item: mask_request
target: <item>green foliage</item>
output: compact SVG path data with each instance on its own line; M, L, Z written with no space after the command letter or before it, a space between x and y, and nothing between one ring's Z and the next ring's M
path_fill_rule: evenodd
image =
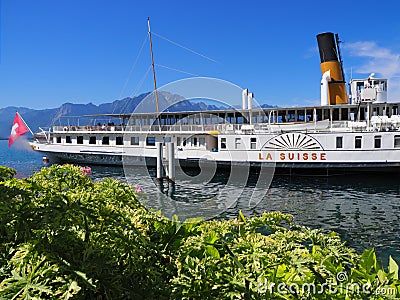
M13 178L15 176L16 172L14 169L8 167L2 166L0 166L0 181L2 182L9 179Z
M147 211L139 204L136 195L131 187L118 181L107 178L97 183L93 182L76 167L70 165L60 166L55 165L41 170L28 179L10 179L4 182L5 194L0 205L1 257L2 266L0 270L0 298L23 297L20 299L58 297L67 298L73 295L78 299L122 299L157 298L169 292L162 287L167 280L169 264L163 263L165 242L163 233L170 227L168 220Z
M336 234L327 235L318 230L313 230L303 227L293 227L289 230L279 225L283 221L290 222L290 216L275 212L246 220L240 212L238 220L204 222L199 226L197 235L188 237L178 252L176 262L178 274L172 280L173 287L172 298L177 299L391 299L398 296L400 284L397 277L398 267L394 260L390 259L389 270L387 273L378 265L374 249L366 250L360 257L351 249L346 247ZM271 231L267 234L257 233L258 229L267 226Z
M196 219L179 222L177 216L171 221L163 217L160 212L149 212L140 203L133 187L108 178L94 183L76 167L69 165L60 166L54 165L24 179L14 179L15 171L4 167L0 169L0 299L391 299L399 296L398 264L390 257L387 270L378 264L374 250L370 249L359 255L345 245L335 233L327 235L320 231L292 225L292 216L278 212L265 213L260 216L247 218L240 212L237 219L204 221Z

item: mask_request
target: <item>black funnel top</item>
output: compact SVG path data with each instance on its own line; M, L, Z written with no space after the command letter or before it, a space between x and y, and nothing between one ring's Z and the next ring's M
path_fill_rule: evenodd
M334 34L330 32L325 32L327 33L322 33L317 35L317 39L320 57L321 63L329 61L339 61L338 57L337 48L337 47Z

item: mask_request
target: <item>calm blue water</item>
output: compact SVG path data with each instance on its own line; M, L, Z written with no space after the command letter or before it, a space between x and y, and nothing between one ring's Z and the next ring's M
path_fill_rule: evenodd
M275 177L267 193L256 206L249 207L248 202L239 200L223 213L222 217L235 217L240 209L247 215L259 214L265 211L273 211L277 210L294 215L295 223L316 228L320 228L326 231L336 231L348 244L359 251L374 246L380 259L386 263L390 254L400 263L400 176L382 175L378 176L368 175L359 176L352 175L344 177ZM234 194L236 190L234 186L226 187L226 179L230 175L220 171L207 185L201 184L193 184L189 182L177 183L173 191L166 184L161 188L166 194L170 193L180 204L206 200L220 191L224 191L223 197L227 198ZM43 168L42 157L30 150L26 143L18 143L8 150L6 141L0 141L0 158L1 164L15 168L19 177L26 177ZM142 170L131 169L129 182L140 184L145 191L149 200L157 203L154 180L146 180ZM111 177L126 180L123 168L92 166L93 174L91 175L95 180L105 177ZM251 192L254 184L250 178L246 187L242 189L244 195ZM154 170L150 170L150 175L154 176Z
M24 137L20 137L9 149L7 145L8 141L4 140L0 140L0 164L3 165L14 168L17 172L16 177L20 178L27 177L40 170L44 165L42 162L42 156L39 154L34 152L30 147L27 140L24 139Z

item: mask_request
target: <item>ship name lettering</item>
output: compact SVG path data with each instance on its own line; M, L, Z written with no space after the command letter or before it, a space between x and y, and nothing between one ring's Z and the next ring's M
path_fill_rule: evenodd
M326 153L324 152L303 152L305 153L297 152L280 152L279 155L279 160L282 161L308 161L312 160L315 161L320 160L318 161L323 161L327 160L326 157ZM272 161L273 159L272 154L269 152L265 153L267 154L258 153L258 159L261 160L268 160Z
M265 156L265 159L268 160L273 160L271 153L268 152ZM259 152L258 156L259 160L264 160L264 158L261 152L260 154Z

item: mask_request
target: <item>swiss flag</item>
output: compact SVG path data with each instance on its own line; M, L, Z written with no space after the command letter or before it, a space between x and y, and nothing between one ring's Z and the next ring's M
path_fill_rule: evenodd
M25 124L25 123L17 112L15 116L8 143L8 147L10 147L13 142L20 136L24 134L29 131L29 130Z

